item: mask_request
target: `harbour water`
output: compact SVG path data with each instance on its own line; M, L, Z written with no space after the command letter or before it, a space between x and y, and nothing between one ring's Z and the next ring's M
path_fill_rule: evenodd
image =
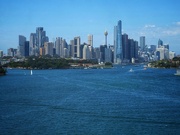
M0 134L4 135L18 134L47 134L51 135L53 134L102 135L154 135L180 135L180 76L175 76L176 69L156 69L148 68L145 71L141 65L137 67L131 66L119 67L115 67L111 69L89 69L47 70L33 70L32 76L30 70L11 69L6 76L0 76ZM134 72L128 72L132 68Z

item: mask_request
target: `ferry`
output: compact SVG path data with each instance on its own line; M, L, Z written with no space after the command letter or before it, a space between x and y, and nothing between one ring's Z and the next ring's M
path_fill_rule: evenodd
M179 75L180 77L180 69L179 67L174 75Z

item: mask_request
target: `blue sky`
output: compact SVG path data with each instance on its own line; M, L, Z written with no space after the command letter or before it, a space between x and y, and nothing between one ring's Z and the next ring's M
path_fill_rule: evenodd
M94 46L97 47L101 44L104 44L104 31L107 30L109 34L108 35L108 43L113 45L113 29L115 25L117 25L118 20L122 20L122 25L123 33L127 33L129 37L134 39L138 41L140 36L146 36L146 44L149 45L153 44L157 46L158 38L162 39L165 44L168 43L170 46L170 50L180 54L180 1L178 0L0 0L0 50L2 50L6 53L8 48L12 47L17 49L18 43L18 35L24 35L29 41L29 35L36 31L36 27L42 26L46 32L47 35L52 42L56 37L60 37L64 38L68 42L76 36L81 36L81 42L87 42L87 34L93 34L94 42Z

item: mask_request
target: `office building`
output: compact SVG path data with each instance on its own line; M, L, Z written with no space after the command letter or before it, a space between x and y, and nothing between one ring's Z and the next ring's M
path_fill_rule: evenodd
M45 48L44 47L40 47L40 56L46 55L45 54Z
M141 36L140 39L140 43L141 51L145 51L145 36Z
M18 45L19 51L18 50L19 54L18 52L19 56L24 56L25 54L25 45L26 37L25 37L21 35L19 35L19 47Z
M31 33L30 35L29 48L29 53L30 57L32 55L37 55L36 52L37 47L36 44L36 33Z
M88 44L91 46L93 46L93 35L88 35Z
M104 62L112 62L112 50L109 48L105 48L105 58Z
M119 64L122 62L123 58L122 43L122 25L121 20L119 20L117 26L114 27L114 63Z
M100 45L100 62L105 62L105 57L106 53L105 55L105 49L107 49L107 45Z
M127 62L130 58L129 49L128 39L128 35L127 34L123 34L122 37L122 43L123 57L123 62Z
M41 47L43 47L45 42L49 42L49 39L46 35L46 31L43 30L43 27L37 27L36 30L36 41L37 53L39 53L40 46Z
M61 56L62 50L62 38L61 37L57 37L55 42L56 54L56 55Z
M156 52L155 53L157 60L160 60L167 59L165 60L169 59L169 50L163 46L159 47L161 48L156 48Z
M4 51L0 50L0 58L4 57L3 56L3 52Z
M44 45L45 51L45 55L49 55L53 56L53 52L54 44L53 42L45 42Z
M169 59L173 59L176 55L177 54L173 51L169 51Z
M24 48L24 55L25 57L29 56L29 41L25 41Z
M163 42L160 38L158 41L158 47L159 49L162 45L163 47Z
M7 51L7 56L11 56L14 57L15 56L14 51L14 49L13 48L9 48Z
M86 59L84 60L89 59L90 59L90 50L89 45L85 44L83 48L83 59Z
M72 57L75 58L80 58L80 43L81 45L80 37L75 37L73 41L73 43L71 40L72 48Z

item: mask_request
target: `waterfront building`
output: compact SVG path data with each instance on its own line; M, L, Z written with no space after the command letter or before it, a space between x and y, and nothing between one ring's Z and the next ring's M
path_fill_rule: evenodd
M169 51L169 59L173 59L176 55L177 54L173 51Z
M13 48L9 48L7 51L7 56L11 56L14 57L15 56L14 51L14 49Z
M64 58L68 58L69 56L69 49L68 48L64 48L64 53L63 51L64 57Z
M61 52L60 52L60 56L61 58L65 58L65 55L67 55L65 54L64 50L66 50L68 52L66 49L68 49L68 45L65 39L62 39L62 43L61 43ZM65 49L66 48L66 49ZM69 56L69 55L68 56Z
M75 58L80 58L80 43L81 45L80 37L75 37L73 41L74 42L70 41L72 42L72 57Z
M105 58L104 62L112 62L112 50L109 48L105 48Z
M93 46L93 35L90 35L89 33L88 38L88 44L91 46Z
M45 54L45 48L44 47L40 47L40 56L46 55Z
M18 45L19 51L18 50L19 54L18 52L19 56L24 56L25 54L25 48L24 50L25 46L26 37L22 35L19 35L19 47Z
M45 42L44 45L45 51L45 55L49 55L53 56L53 52L54 44L53 42Z
M56 55L61 56L62 48L62 38L61 37L57 37L55 42L56 54Z
M138 49L139 51L138 45L138 41L134 41L135 48L134 49L134 53L135 55L134 56L137 61L138 58Z
M162 45L169 50L169 44L164 44L166 45Z
M86 59L84 60L89 59L90 59L90 50L89 45L85 44L83 48L83 59Z
M158 41L158 47L159 49L162 45L163 47L163 42L160 38Z
M43 47L45 42L49 42L49 39L46 35L46 31L43 30L43 27L37 27L36 30L36 43L37 49L37 53L39 53L40 46L41 47Z
M145 36L141 36L140 39L140 43L141 51L145 51Z
M24 55L25 57L29 56L29 41L25 41L24 48Z
M94 48L94 58L100 61L100 49L101 48L98 47Z
M156 48L156 54L155 52L157 60L160 60L167 59L165 60L169 59L169 50L163 46L159 47L161 48Z
M151 53L155 52L156 50L156 45L150 45L150 49Z
M125 62L129 61L130 57L129 51L130 53L129 49L128 36L127 34L123 34L122 37L122 43L123 57L123 62Z
M122 24L121 20L119 20L117 26L114 27L114 63L119 64L121 63L123 58L122 43Z
M107 47L107 45L100 45L100 62L105 62L105 57L106 53L105 55L105 50Z
M0 50L0 58L4 57L3 56L3 52L4 51Z
M32 55L36 55L36 48L37 50L36 41L36 33L31 33L30 35L29 48L29 55L31 56Z

